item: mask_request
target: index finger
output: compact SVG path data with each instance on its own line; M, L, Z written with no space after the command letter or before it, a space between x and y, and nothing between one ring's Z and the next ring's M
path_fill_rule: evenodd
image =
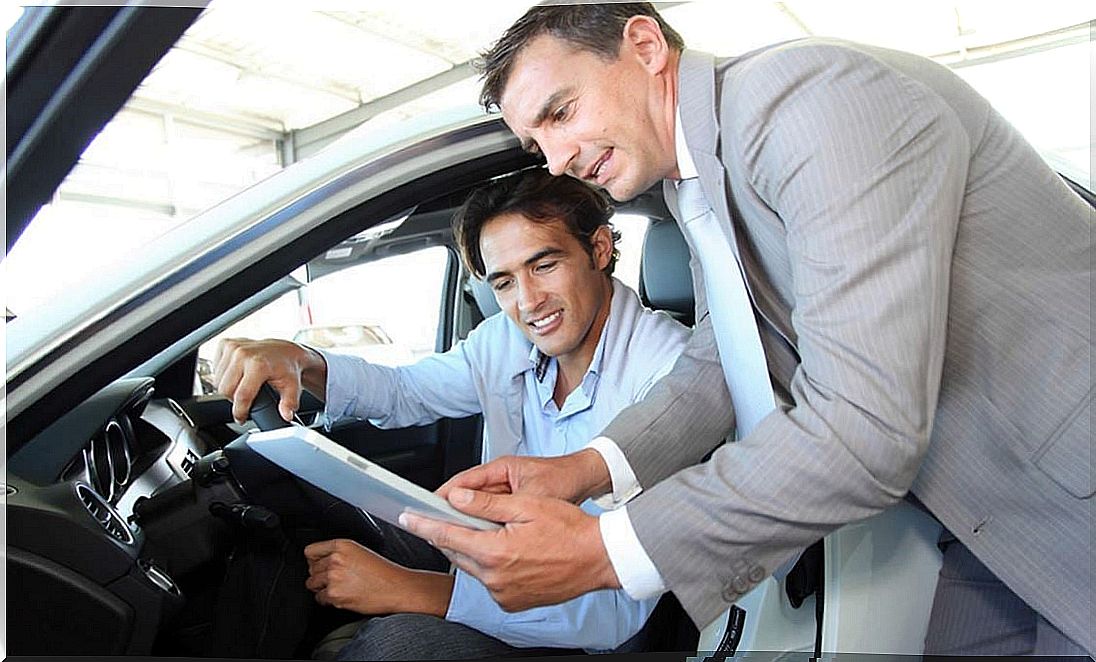
M244 371L233 393L232 400L232 413L235 420L241 422L247 420L250 414L250 410L261 388L266 381L265 377L259 373Z
M454 552L462 556L469 557L474 560L478 560L478 552L482 552L489 540L496 535L496 531L481 531L458 525L450 524L442 521L411 513L402 513L399 518L399 525L413 534L426 540L436 547Z
M465 470L453 476L436 490L437 494L443 498L447 499L451 490L458 487L474 490L498 493L510 493L509 474L506 466L498 461L492 461L485 464L476 466Z
M212 366L215 374L219 374L223 369L223 364L239 345L239 339L235 338L224 338L217 342L216 350Z
M303 550L306 558L309 562L313 562L329 555L335 551L336 547L336 540L326 540L307 545Z

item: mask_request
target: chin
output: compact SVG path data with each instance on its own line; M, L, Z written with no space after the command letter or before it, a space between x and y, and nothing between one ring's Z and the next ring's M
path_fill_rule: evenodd
M631 186L626 183L611 182L609 187L604 189L610 196L614 200L618 202L626 202L636 197L643 190L635 190L635 186Z
M547 356L555 358L563 354L568 352L571 348L568 343L562 341L557 342L541 343L534 342L534 344L541 353Z
M546 345L542 343L534 343L540 353L546 356L551 357L556 357L559 353L558 348L552 345Z
M622 178L611 181L604 189L616 202L628 202L644 192L659 180L655 180L649 183L639 182L631 178Z

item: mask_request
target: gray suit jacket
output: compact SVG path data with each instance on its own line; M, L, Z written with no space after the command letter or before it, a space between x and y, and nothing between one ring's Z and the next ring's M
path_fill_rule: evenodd
M746 438L718 449L707 463L695 464L732 428L733 420L697 271L698 329L674 369L642 402L624 411L604 432L622 447L645 490L628 508L643 548L697 624L706 624L796 551L836 528L884 510L911 491L1016 593L1087 650L1096 650L1094 618L1093 395L1091 375L1093 213L983 99L947 69L913 55L830 40L808 39L764 49L716 64L709 55L685 51L680 66L680 109L686 140L707 196L744 267L780 406Z

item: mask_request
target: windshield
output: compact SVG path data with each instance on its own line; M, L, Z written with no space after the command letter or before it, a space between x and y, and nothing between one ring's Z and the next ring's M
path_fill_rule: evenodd
M80 162L34 219L4 261L3 286L8 310L23 319L71 289L124 266L148 244L202 211L299 161L307 159L352 130L371 132L380 140L409 121L475 103L478 87L472 60L531 3L438 3L413 0L403 3L380 3L355 11L321 11L295 6L265 5L261 13L234 3L214 0L82 155ZM1064 174L1091 189L1090 2L1029 3L1007 7L995 2L856 3L791 1L771 4L695 2L669 6L663 13L693 48L730 56L770 43L812 35L836 36L916 52L950 66L984 95ZM13 23L16 11L0 17Z

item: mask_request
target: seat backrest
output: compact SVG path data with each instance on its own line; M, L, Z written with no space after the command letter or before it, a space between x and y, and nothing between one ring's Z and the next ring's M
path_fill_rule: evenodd
M653 309L666 311L677 320L689 326L694 324L695 307L692 276L689 265L690 255L688 246L677 224L671 219L652 219L646 232L642 252L640 276L640 296L644 304Z
M467 282L471 293L484 319L488 318L501 311L496 298L489 284L474 277L469 277Z

